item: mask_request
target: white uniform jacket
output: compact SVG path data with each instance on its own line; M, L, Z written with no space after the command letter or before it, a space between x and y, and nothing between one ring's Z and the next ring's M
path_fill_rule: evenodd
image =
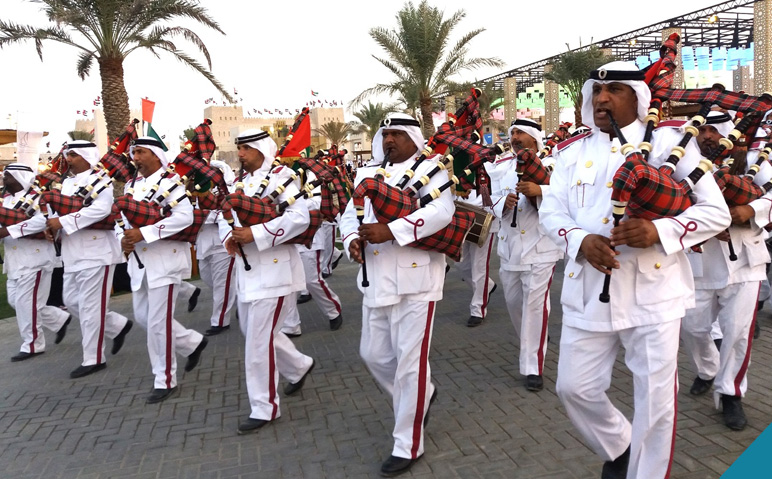
M764 226L772 221L772 190L749 204L754 210L755 214L750 220L750 226L731 226L729 230L733 247L738 261L729 261L729 243L712 238L702 245L702 253L688 253L694 275L696 289L722 289L731 284L753 281L763 281L766 277L766 263L770 262L770 256L766 247ZM772 179L772 167L766 160L754 178L754 184L761 186ZM749 166L756 162L759 151L748 151L747 161Z
M611 199L613 176L624 161L618 140L594 129L591 135L571 139L558 146L555 169L551 177L551 187L544 198L539 212L541 220L548 234L567 254L562 300L564 325L591 331L613 331L642 325L655 324L682 318L686 309L694 307L694 284L691 270L684 249L709 239L729 226L730 218L727 206L712 176L707 174L694 186L694 205L676 217L658 219L653 222L659 234L659 243L645 249L620 246L616 248L621 268L612 271L610 287L610 303L599 302L605 275L592 267L580 252L580 245L588 234L598 234L608 237L613 226ZM683 134L678 128L660 128L654 132L653 149L649 159L652 166L660 167ZM680 181L697 167L701 155L692 141L686 148L686 154L678 164L674 177ZM642 141L645 129L643 123L637 120L621 130L629 142L636 146Z
M141 287L144 276L147 275L148 287L152 289L171 284L178 284L184 279L190 277L191 267L190 245L186 242L163 240L181 231L193 223L193 207L188 199L183 199L171 211L170 215L154 224L140 227L144 240L135 244L135 249L145 267L139 268L133 254L129 255L128 269L131 279L132 291L138 291ZM147 178L138 177L134 185L133 199L142 201L152 187L160 181L157 196L168 190L179 179L177 175L160 180L164 169L159 169ZM163 205L178 198L183 193L179 187L163 201ZM119 241L123 235L123 230L116 228ZM127 182L126 191L130 188L132 182ZM131 227L124 217L127 228Z
M238 297L240 302L251 302L261 299L281 297L305 289L305 276L300 256L294 244L283 244L308 229L310 220L306 200L300 199L285 210L283 214L266 223L251 226L254 242L242 246L251 268L250 272L244 269L243 260L239 257L237 271ZM251 196L256 193L261 183L270 170L270 180L263 196L267 196L290 177L292 172L288 167L280 166L271 171L269 161L264 161L264 166L240 180L244 185L244 195ZM232 229L220 214L218 221L221 240L225 242L231 234ZM296 181L291 183L278 198L277 204L297 194L299 190ZM236 225L240 225L237 214L233 213Z
M455 212L451 190L447 188L438 198L407 216L391 221L388 225L395 239L381 244L368 244L364 250L370 286L366 288L361 287L361 268L359 273L357 283L364 296L363 304L368 307L381 307L395 304L404 299L420 301L438 301L442 299L444 280L445 259L442 253L422 250L406 246L420 239L430 236L449 224ZM348 255L350 242L359 237L357 232L359 225L352 199L342 216L340 227L345 251ZM387 165L385 183L395 186L403 176L404 172L415 163L415 156L401 163ZM421 196L446 183L448 179L447 173L441 172L432 177L427 186L418 190ZM421 178L437 165L436 156L425 160L418 168L413 178ZM377 166L368 166L357 169L356 186L366 177L374 177ZM370 200L365 198L365 215L363 223L377 223Z
M218 220L221 215L221 211L217 210L211 210L196 239L196 255L197 259L202 259L217 253L225 253L226 251L221 241L219 231Z
M525 195L520 195L517 206L517 225L513 229L511 225L513 214L512 210L503 211L506 197L510 193L514 194L518 179L516 171L517 167L516 157L510 154L500 158L492 165L488 167L491 172L491 183L493 211L502 224L499 231L498 251L501 269L509 271L529 271L532 264L545 263L554 263L563 257L562 251L546 234L544 227L540 224L538 210ZM540 205L550 186L541 184L542 197L537 198L537 205ZM552 157L546 157L545 166L555 163Z
M10 236L4 237L5 254L3 268L3 272L7 274L8 279L16 279L39 270L52 271L56 264L56 258L54 244L44 239L31 239L23 237L45 230L46 221L42 213L38 212L34 216L24 221L7 227ZM3 206L7 208L13 208L19 199L26 193L22 191L14 195L6 195L3 199Z
M91 225L107 217L111 212L113 201L113 186L111 185L102 191L90 205L76 212L59 217L63 232L61 239L62 243L62 258L65 270L69 273L96 267L121 263L123 259L119 242L114 232L110 230L104 230L86 229ZM89 186L96 177L90 169L72 177L64 178L61 193L65 196L72 196L83 186Z

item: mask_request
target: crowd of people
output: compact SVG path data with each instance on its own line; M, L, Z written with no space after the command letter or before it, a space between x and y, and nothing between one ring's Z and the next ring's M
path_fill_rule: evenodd
M713 393L727 427L741 431L747 423L743 409L757 310L770 261L764 227L772 223L772 192L730 208L712 173L690 183L689 205L674 215L652 219L617 213L611 200L616 177L632 145L648 144L647 163L661 168L689 128L684 121L663 124L650 134L645 122L652 96L641 72L630 62L613 62L594 72L584 85L582 116L585 128L554 147L540 162L552 175L542 184L523 178L522 151L544 151L545 135L537 121L516 119L508 130L511 149L483 167L490 182L486 191L472 189L456 204L445 175L432 175L443 155L422 156L426 143L417 120L404 113L392 113L373 137L373 160L355 169L354 187L383 183L390 189L414 187L416 198L431 195L434 200L406 215L385 222L369 196L350 201L336 221L322 224L309 247L288 242L309 227L311 213L320 208L319 186L271 220L250 227L215 210L209 212L194 245L202 278L214 295L210 327L202 335L175 320L175 302L183 287L192 302L202 292L185 281L192 274L189 243L167 239L192 224L195 205L186 200L172 206L164 219L147 226L97 229L93 226L112 213L113 191L109 186L76 213L56 215L41 211L21 223L2 227L9 302L16 312L23 345L11 361L27 360L46 351L43 327L55 332L56 344L63 339L73 316L81 322L83 360L70 377L84 377L106 368L105 338L112 339L111 354L118 354L135 321L145 332L154 381L147 403L161 402L177 393L177 354L186 358L185 371L196 368L210 338L228 331L234 305L245 342L245 373L250 412L238 426L238 434L255 433L281 416L279 377L287 379L284 395L298 394L316 363L290 340L302 334L298 303L313 299L332 330L341 329L345 307L325 279L342 254L361 265L356 284L362 294L360 357L384 393L393 398L393 449L380 468L384 477L405 473L424 455L424 431L439 391L432 381L429 355L437 301L441 300L449 262L441 250L417 246L452 224L462 203L494 216L489 235L477 243L463 242L457 268L472 291L467 327L484 327L492 293L503 295L519 344L518 366L528 392L543 390L551 288L558 261L563 261L562 324L555 389L568 415L589 448L605 461L601 478L668 478L674 448L678 386L677 359L681 339L697 373L690 394ZM236 139L242 172L237 176L223 162L210 162L224 173L230 191L263 198L276 191L276 203L296 197L303 187L287 166L276 166L277 145L265 131L245 130ZM166 173L169 162L159 140L140 136L129 151L139 173L124 192L138 200L171 188L178 177ZM693 139L680 149L672 177L681 182L733 133L732 112L713 110L705 118ZM65 152L71 174L61 185L65 197L92 183L99 152L92 142L72 141ZM613 405L607 394L620 345L634 382L632 422ZM762 186L772 178L769 162L754 166L765 144L750 140L731 148L730 174L741 175L756 168L754 182ZM108 309L115 265L128 261L134 311L133 321ZM36 173L22 163L6 166L4 207L13 208L30 190ZM67 310L44 305L57 261L64 263L63 299ZM500 286L489 277L494 244L500 260ZM333 247L338 226L344 253ZM349 309L347 318L361 317Z

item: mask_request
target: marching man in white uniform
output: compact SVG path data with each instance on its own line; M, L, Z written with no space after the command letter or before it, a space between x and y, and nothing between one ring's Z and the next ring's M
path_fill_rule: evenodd
M238 434L253 433L281 416L278 388L280 374L291 382L284 389L285 395L292 395L301 390L308 375L315 366L314 359L299 352L289 338L280 330L289 310L289 303L294 303L297 292L303 289L305 282L302 261L295 245L285 243L306 230L309 225L309 215L305 200L300 199L285 210L283 214L267 222L249 227L242 227L234 210L233 215L238 226L232 229L221 216L218 222L221 237L229 254L238 255L237 243L241 245L251 269L246 271L244 258L237 256L237 303L241 328L245 338L245 369L248 395L251 409L249 417L238 425ZM243 194L253 196L258 192L262 181L267 179L268 183L261 196L267 196L289 179L293 171L283 165L270 170L278 147L267 132L251 129L243 132L236 139L240 159L246 174L236 185L243 184ZM286 200L299 192L295 182L291 182L277 198L277 203Z
M45 218L39 210L34 216L22 222L6 227L0 227L0 236L3 240L5 253L3 269L7 276L7 299L10 306L15 310L22 343L19 353L11 357L11 361L16 362L32 358L45 352L45 338L42 327L56 332L55 344L60 343L64 338L70 318L68 313L59 308L45 305L50 289L52 273L56 263L55 247L45 239L31 239L23 236L41 232L45 229ZM35 179L35 174L30 167L19 163L13 163L6 166L3 172L4 183L7 193L3 199L3 207L13 208L29 189Z
M118 231L123 251L129 256L128 271L131 278L132 297L135 319L147 332L147 345L154 378L154 388L146 399L147 403L158 403L178 392L176 372L177 368L176 353L188 357L184 371L191 371L199 362L201 353L207 344L207 339L194 330L185 328L174 317L175 305L180 283L191 273L190 243L163 239L183 230L193 223L193 208L186 197L171 210L171 214L154 224ZM162 175L168 163L160 141L151 137L139 137L131 147L130 152L141 176L136 178L136 182L127 181L126 190L134 188L133 199L140 201L144 199L153 186L160 183L157 195L167 191L180 179L177 175L162 179ZM144 267L139 267L133 251L137 252ZM171 194L162 204L175 200Z
M365 214L362 227L358 222L353 200L349 202L341 220L341 231L345 250L355 262L366 260L369 286L359 288L363 292L362 331L360 354L381 388L393 398L395 425L393 432L394 446L390 457L382 464L381 473L388 477L406 472L424 453L424 428L430 405L437 392L431 381L431 372L428 359L436 304L442 297L445 263L444 255L439 252L422 250L408 246L418 239L429 236L448 225L454 213L452 194L447 189L435 200L407 216L387 223L378 223L369 200L364 201ZM381 126L373 140L374 159L380 163L387 154L390 161L385 167L384 182L395 186L414 162L424 144L418 121L405 114L392 114ZM447 182L447 175L437 174L418 194L423 195ZM413 176L417 181L438 163L430 157L422 163ZM362 167L357 170L356 186L365 178L376 175L376 167ZM361 286L362 274L361 269L357 281Z
M134 324L124 316L108 309L111 295L115 265L123 262L120 245L113 231L89 229L91 225L110 215L113 203L113 187L110 183L90 205L68 215L51 217L46 224L51 238L61 229L61 253L64 266L63 297L66 307L80 320L82 335L83 359L81 365L70 373L70 378L79 378L104 369L106 365L104 338L113 338L112 355L121 349L126 335ZM61 193L65 196L73 196L82 187L90 186L96 177L92 168L99 160L99 153L95 144L81 140L69 142L65 155L72 175L63 180Z
M764 241L765 234L762 228L772 221L772 191L746 205L731 207L732 225L728 230L702 244L702 253L689 253L696 289L696 307L688 311L682 323L682 339L698 374L690 391L694 395L704 394L715 383L714 394L717 408L720 400L722 405L724 423L732 430L743 430L747 423L741 401L747 390L747 371L750 364L752 338L751 329L755 321L760 285L766 274L765 266L771 260ZM727 136L734 126L728 113L710 112L707 125L700 127L697 142L705 155L718 146L718 140ZM734 166L729 171L739 175L745 174L749 166L755 164L759 150L735 152ZM772 178L772 168L767 161L753 179L755 184L762 185ZM723 337L719 353L711 337L711 326L717 317ZM731 241L737 260L729 260L729 241Z
M540 391L543 387L543 371L548 343L548 320L550 312L550 290L556 263L562 256L562 252L546 234L539 222L538 209L532 205L529 197L535 197L538 206L550 185L538 185L531 182L519 181L517 175L517 158L510 154L496 161L491 169L492 193L495 214L501 219L498 247L500 262L499 274L503 285L505 298L510 317L520 341L519 365L521 374L526 377L526 388L531 391ZM528 119L516 119L508 131L513 148L520 149L527 148L536 153L542 149L541 128L536 122ZM516 225L512 226L513 212L517 209ZM545 161L545 166L555 162L549 157Z
M642 141L646 127L642 122L650 103L650 91L643 80L644 76L631 62L612 62L593 72L583 88L582 118L592 132L569 139L558 146L555 169L539 212L546 233L567 255L562 296L563 322L556 390L572 422L589 446L605 461L602 478L664 479L671 468L676 414L678 338L681 320L688 308L694 307L694 288L691 269L683 249L711 238L730 225L729 211L711 174L705 175L693 189L695 204L676 217L653 220L626 218L613 228L611 199L613 175L625 161L609 119L613 115L627 141L636 146ZM625 347L625 361L633 376L635 409L632 423L612 403L607 394L619 346ZM649 164L659 167L684 134L674 128L661 128L654 133ZM673 176L678 181L690 173L701 159L696 145L690 143ZM605 275L610 273L610 303L599 302Z

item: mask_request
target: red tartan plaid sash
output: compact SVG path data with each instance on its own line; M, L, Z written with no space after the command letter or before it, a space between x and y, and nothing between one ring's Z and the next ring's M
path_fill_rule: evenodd
M164 218L158 205L152 202L138 201L127 195L124 195L116 199L112 209L116 213L122 212L132 226L136 228L151 225L156 223ZM160 237L164 240L194 242L209 213L209 210L194 210L194 214L193 223L183 230L168 237Z
M210 120L206 120L196 127L194 131L194 140L201 155L202 159L208 162L211 158L215 150L216 146L210 126Z
M210 190L205 193L192 193L193 197L197 199L199 209L208 210L217 210L221 209L222 201L224 199L224 195L217 195L213 194L211 190Z
M309 211L310 219L309 227L303 232L287 241L283 244L299 244L304 246L310 248L316 233L325 219L321 212L318 210L312 210L314 211Z
M357 187L353 196L355 204L361 201L366 197L370 199L376 219L381 223L388 223L411 214L418 208L419 199L414 198L407 192L394 187L374 178L364 178ZM449 225L430 236L411 243L409 246L428 251L437 251L445 254L456 261L460 261L461 247L466 236L474 223L474 213L457 211Z
M196 155L183 151L178 154L174 161L175 166L179 168L181 176L187 174L188 171L193 170L197 172L218 187L219 192L224 195L228 190L222 171L209 165L206 161Z
M664 173L648 164L639 152L636 151L627 155L627 160L616 172L613 180L612 201L627 203L626 214L630 217L636 217L651 220L660 218L677 216L692 205L688 189L683 182L678 182L669 175Z
M727 203L730 207L746 205L764 195L767 192L760 186L754 184L752 178L738 176L729 174L726 167L720 169L714 173L714 177L718 186L721 190Z
M222 206L223 214L226 218L230 217L235 211L242 226L247 227L266 223L279 216L276 205L272 203L268 197L262 198L257 198L238 192L227 195ZM282 244L300 244L310 248L314 236L325 219L319 210L309 211L310 218L310 222L309 226L305 231L286 241Z
M531 150L521 150L517 152L517 166L518 172L522 171L522 175L521 180L535 183L539 185L548 185L550 181L550 172L542 163L538 156Z
M4 207L0 206L0 225L7 227L23 222L29 219L29 216L21 210ZM29 239L45 239L44 231L30 235L24 235L24 238Z
M39 203L41 210L45 205L49 205L54 212L61 216L72 214L76 214L76 221L80 211L83 207L84 198L77 196L69 196L63 195L59 190L50 190L42 193ZM113 230L115 227L115 221L119 215L115 212L111 212L103 219L92 224L84 229L105 230Z
M342 174L338 167L331 166L320 161L317 161L312 158L301 158L295 161L304 169L313 172L315 176L323 182L321 188L322 199L320 209L323 216L329 220L333 220L341 210L345 209L348 199L347 199L345 187L342 182Z

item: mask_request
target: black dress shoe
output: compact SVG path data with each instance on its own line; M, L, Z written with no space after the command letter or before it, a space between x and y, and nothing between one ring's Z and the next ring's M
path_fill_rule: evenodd
M97 364L84 366L80 366L74 370L70 374L70 378L74 379L90 375L106 368L106 363Z
M493 287L488 294L489 299L495 291L497 290L497 285L498 284L494 283Z
M199 296L201 292L201 288L197 287L196 288L195 290L192 294L188 301L188 306L186 311L191 312L196 308Z
M342 315L339 314L335 319L330 320L330 329L334 331L336 331L341 328L342 322Z
M26 360L32 358L32 357L44 354L44 352L29 353L27 352L21 352L11 357L11 361L13 362L17 362Z
M311 294L303 294L299 295L297 300L297 304L302 304L310 301L312 298Z
M252 433L256 432L270 422L267 420L249 418L244 422L240 423L238 426L237 431L239 435L243 435Z
M483 318L482 317L474 316L470 316L470 317L467 322L467 326L470 327L476 327L482 324L483 320Z
M126 336L133 326L133 321L128 320L126 324L119 334L114 338L111 350L111 354L114 355L118 353L122 349Z
M229 330L230 326L226 325L227 326L213 326L206 330L205 333L206 336L213 336L218 335L225 331Z
M717 349L720 351L722 343L722 338L717 338L719 339L714 339L714 341L713 341Z
M311 365L304 375L301 378L298 382L294 383L290 383L285 387L284 392L286 396L290 396L296 393L301 390L308 375L314 369L315 365L315 361L312 361Z
M436 386L435 389L430 399L429 406L425 415L423 423L424 423L424 427L425 429L428 423L429 417L429 416L431 408L437 397L438 393L438 389Z
M322 273L322 275L321 275L323 279L325 279L329 278L332 274L331 272L329 273Z
M761 327L760 329L760 325L757 320L754 324L753 340L754 339L758 339L760 335Z
M146 399L146 404L152 404L161 402L169 398L173 395L178 391L178 387L174 387L169 389L153 389Z
M59 330L56 333L54 344L60 344L63 339L65 338L67 330L67 328L71 321L72 317L72 315L70 315Z
M541 391L543 388L543 377L540 375L527 375L526 380L526 389L530 391Z
M332 262L331 269L332 270L336 269L340 261L343 256L343 253L342 253Z
M626 479L630 456L630 447L629 445L625 452L614 460L612 461L606 461L603 466L601 479Z
M289 338L297 338L301 336L303 334L299 332L297 333L285 333L287 332L283 333Z
M726 426L733 430L739 431L744 429L747 424L747 420L742 405L740 396L721 395L721 400L723 407L723 418Z
M714 379L704 380L698 376L695 379L690 389L690 394L697 396L701 395L707 392L711 387L713 385Z
M413 459L403 458L391 455L382 465L381 470L381 475L385 477L391 477L399 475L408 471L414 463L418 461L423 456Z
M189 355L185 367L185 371L188 372L192 371L199 363L201 354L206 347L208 343L207 337L203 337L200 343L194 351L194 352Z

